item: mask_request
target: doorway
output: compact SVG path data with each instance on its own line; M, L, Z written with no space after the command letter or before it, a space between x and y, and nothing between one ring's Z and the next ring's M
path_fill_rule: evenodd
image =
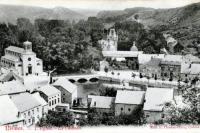
M28 74L32 74L32 65L29 64L28 67Z

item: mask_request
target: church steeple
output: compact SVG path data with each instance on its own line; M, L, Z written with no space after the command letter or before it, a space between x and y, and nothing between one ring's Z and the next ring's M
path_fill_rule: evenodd
M118 36L115 30L116 29L110 29L109 34L107 36L107 40L109 48L110 47L109 51L117 51L117 50Z

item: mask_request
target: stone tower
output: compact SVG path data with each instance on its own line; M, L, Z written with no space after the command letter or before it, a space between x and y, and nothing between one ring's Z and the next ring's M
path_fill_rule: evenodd
M108 51L117 51L118 36L116 33L115 29L110 29L110 31L108 35L107 34L108 47Z
M24 52L22 53L23 69L23 74L24 76L34 74L36 73L36 55L33 51L32 53L32 43L28 41L27 41L23 43L24 45Z

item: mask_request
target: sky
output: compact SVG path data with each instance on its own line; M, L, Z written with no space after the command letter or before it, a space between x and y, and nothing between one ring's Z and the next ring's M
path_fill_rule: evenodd
M0 0L0 4L16 5L20 5L37 6L48 8L59 7L64 7L74 9L88 9L95 10L93 9L100 10L122 10L126 8L137 7L143 7L160 8L172 8L184 6L193 3L200 2L200 0Z

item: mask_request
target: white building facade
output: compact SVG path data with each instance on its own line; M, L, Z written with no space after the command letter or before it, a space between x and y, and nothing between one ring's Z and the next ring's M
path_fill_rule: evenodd
M28 41L27 41L23 43L24 47L25 48L21 48L13 46L9 46L9 47L5 49L5 55L1 57L1 66L4 67L11 69L16 71L18 75L22 76L33 75L38 75L42 73L43 71L43 64L41 59L37 58L35 53L32 50L32 43Z

